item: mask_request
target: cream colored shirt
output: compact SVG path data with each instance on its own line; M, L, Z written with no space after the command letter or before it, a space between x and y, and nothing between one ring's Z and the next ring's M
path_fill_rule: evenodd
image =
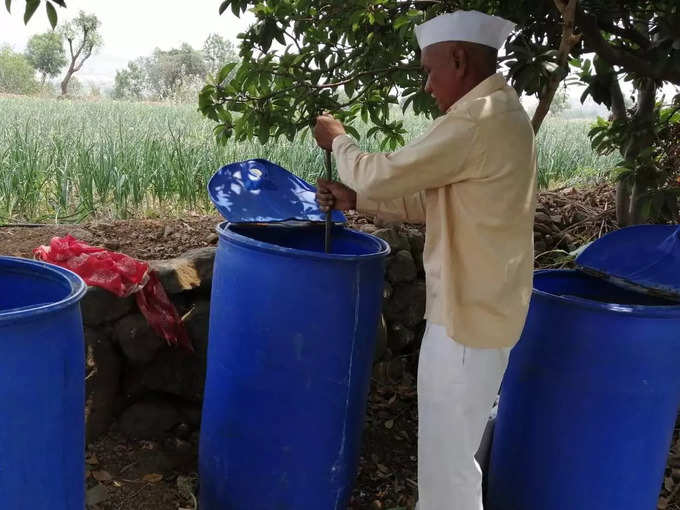
M445 326L448 336L465 345L477 348L511 347L519 339L526 317L532 289L533 261L533 223L536 195L536 150L532 127L515 91L507 85L502 75L496 74L483 81L435 120L427 132L398 151L391 153L363 153L350 136L344 135L334 138L333 149L341 181L358 192L357 210L387 219L426 224L426 239L424 257L427 291L426 317L429 321Z

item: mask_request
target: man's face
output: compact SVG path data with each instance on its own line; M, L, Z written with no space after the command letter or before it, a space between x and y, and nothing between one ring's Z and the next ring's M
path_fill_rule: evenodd
M444 112L459 99L464 95L463 82L463 67L456 57L459 51L453 43L439 43L425 47L421 54L421 64L427 75L427 81L424 90L434 98L440 110Z

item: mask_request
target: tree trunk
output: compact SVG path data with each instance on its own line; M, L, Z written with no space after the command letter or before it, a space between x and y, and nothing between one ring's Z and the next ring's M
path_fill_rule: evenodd
M632 158L637 157L643 150L653 146L655 137L654 126L654 112L657 87L653 79L645 79L638 90L637 107L632 120L632 125L635 130L635 142L626 156ZM655 170L654 163L650 156L648 161L643 162L636 168L630 201L630 224L634 225L649 220L641 214L645 203L642 199L649 189L654 186Z
M627 179L621 179L616 184L616 194L615 198L616 202L616 212L617 224L621 228L631 225L630 211L631 209L631 195L632 193L631 186Z
M631 220L630 216L631 204L631 184L629 179L623 178L616 183L616 216L618 226L622 228L630 225ZM610 84L610 90L612 99L611 112L611 121L624 120L628 117L622 91L618 81L615 77ZM622 151L623 158L625 156Z
M532 119L532 125L535 133L537 133L544 119L548 113L558 87L561 82L568 72L568 60L569 54L574 46L580 41L580 35L574 34L574 26L575 14L578 0L554 0L555 5L561 14L563 19L563 26L561 40L557 55L558 67L549 78L547 91L540 99Z
M67 71L67 72L62 82L61 83L61 93L62 97L63 97L67 96L68 90L68 84L75 71L74 71L72 67Z

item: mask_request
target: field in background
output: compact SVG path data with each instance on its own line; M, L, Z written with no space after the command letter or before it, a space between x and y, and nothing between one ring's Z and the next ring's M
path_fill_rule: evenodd
M263 146L255 141L217 147L211 135L212 124L188 105L164 105L118 102L81 102L15 97L0 97L0 223L15 221L77 221L92 217L149 217L178 214L188 211L204 212L212 210L205 188L208 179L221 166L230 162L259 157L266 158L313 182L323 169L323 154L308 137L291 143L285 140ZM539 135L539 185L544 188L566 185L581 185L602 180L617 161L616 155L602 159L591 151L587 135L589 120L556 120L547 121ZM426 128L428 120L410 117L405 120L411 136L416 136ZM377 150L378 142L372 140L362 142L366 150Z

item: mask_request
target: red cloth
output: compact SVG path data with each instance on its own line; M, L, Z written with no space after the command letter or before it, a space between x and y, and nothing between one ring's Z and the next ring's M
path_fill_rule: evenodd
M185 328L174 306L170 301L155 273L149 270L149 265L145 262L135 259L124 254L88 245L67 234L64 238L53 237L49 246L40 246L34 250L34 256L39 259L68 269L76 273L89 285L103 288L123 298L134 293L140 310L153 330L170 344L178 344L193 351Z

